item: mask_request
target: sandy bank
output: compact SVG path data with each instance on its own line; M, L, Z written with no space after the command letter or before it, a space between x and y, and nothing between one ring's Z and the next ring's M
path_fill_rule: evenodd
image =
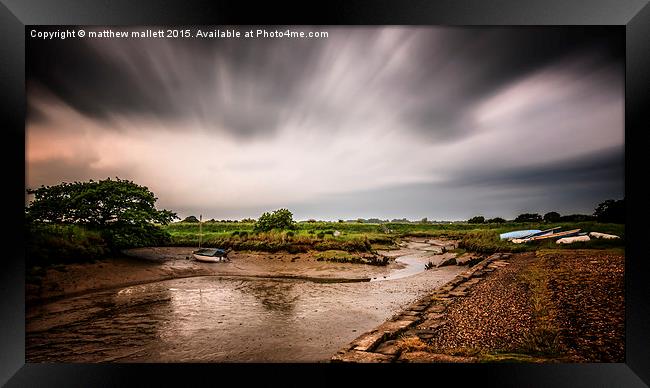
M133 249L125 251L125 256L105 259L92 263L72 264L60 265L46 269L42 275L29 281L26 286L26 298L28 303L49 300L60 297L77 295L87 292L171 279L211 275L295 278L325 282L332 281L366 281L373 277L380 277L404 266L394 262L385 267L320 261L311 253L293 254L284 253L230 252L231 261L226 263L203 263L190 259L193 247L155 247Z

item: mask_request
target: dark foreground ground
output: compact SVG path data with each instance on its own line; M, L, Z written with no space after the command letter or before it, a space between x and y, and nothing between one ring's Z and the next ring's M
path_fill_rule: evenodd
M472 287L466 296L453 298L444 311L444 325L440 326L434 335L424 339L416 336L402 335L395 343L402 352L400 360L414 362L466 362L497 361L550 362L624 362L624 253L620 250L573 250L569 251L545 251L513 255L508 262L487 275Z
M381 325L361 335L338 351L332 358L332 362L559 362L567 363L584 362L624 362L624 267L625 255L622 249L598 250L544 250L519 254L497 253L485 258L442 286L416 301Z

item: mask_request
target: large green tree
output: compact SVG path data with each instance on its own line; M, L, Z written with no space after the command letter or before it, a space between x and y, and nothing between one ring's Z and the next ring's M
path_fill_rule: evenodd
M155 224L167 224L178 216L169 210L157 210L155 206L157 198L147 187L138 185L128 180L114 179L107 180L67 183L51 186L43 186L35 190L27 189L28 193L34 195L34 199L25 210L27 220L33 223L82 225L91 229L100 230L111 246L118 247L145 245L158 242L167 235Z

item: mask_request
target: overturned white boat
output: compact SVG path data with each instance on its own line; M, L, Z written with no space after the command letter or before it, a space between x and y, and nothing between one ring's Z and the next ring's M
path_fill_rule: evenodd
M570 244L578 242L585 242L590 241L590 237L587 235L579 235L579 236L559 238L556 242L556 244Z
M561 232L553 232L560 228L553 228L548 230L537 233L531 237L515 239L511 240L512 242L517 244L530 242L533 241L538 241L548 239L552 239L564 237L570 237L578 235L581 229L577 229Z
M596 232L590 232L589 235L590 237L600 239L618 239L621 237L614 235Z

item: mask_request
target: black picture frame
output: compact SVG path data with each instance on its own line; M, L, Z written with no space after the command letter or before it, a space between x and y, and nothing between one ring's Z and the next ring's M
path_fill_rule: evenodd
M650 92L650 8L647 0L595 0L590 2L554 0L466 0L391 2L336 1L294 4L267 2L261 4L215 1L90 1L0 0L0 82L5 165L11 176L4 197L10 201L5 207L7 230L2 234L8 246L3 255L0 286L0 383L11 387L34 386L81 386L172 385L174 381L182 381L185 386L226 384L228 377L235 377L234 383L247 385L253 380L269 385L378 384L392 380L406 384L418 379L427 384L438 384L449 378L454 386L472 384L525 387L559 386L576 387L640 387L650 385L650 295L648 284L649 268L643 246L648 227L643 224L643 215L647 214L649 193L644 181L648 141L646 133L650 128L647 109ZM240 24L263 25L276 24L467 25L616 25L626 30L625 142L626 164L625 188L628 219L626 226L626 363L614 364L562 364L552 365L506 364L459 365L441 364L427 365L243 364L25 364L24 248L23 244L25 75L25 25L165 25L170 24Z

